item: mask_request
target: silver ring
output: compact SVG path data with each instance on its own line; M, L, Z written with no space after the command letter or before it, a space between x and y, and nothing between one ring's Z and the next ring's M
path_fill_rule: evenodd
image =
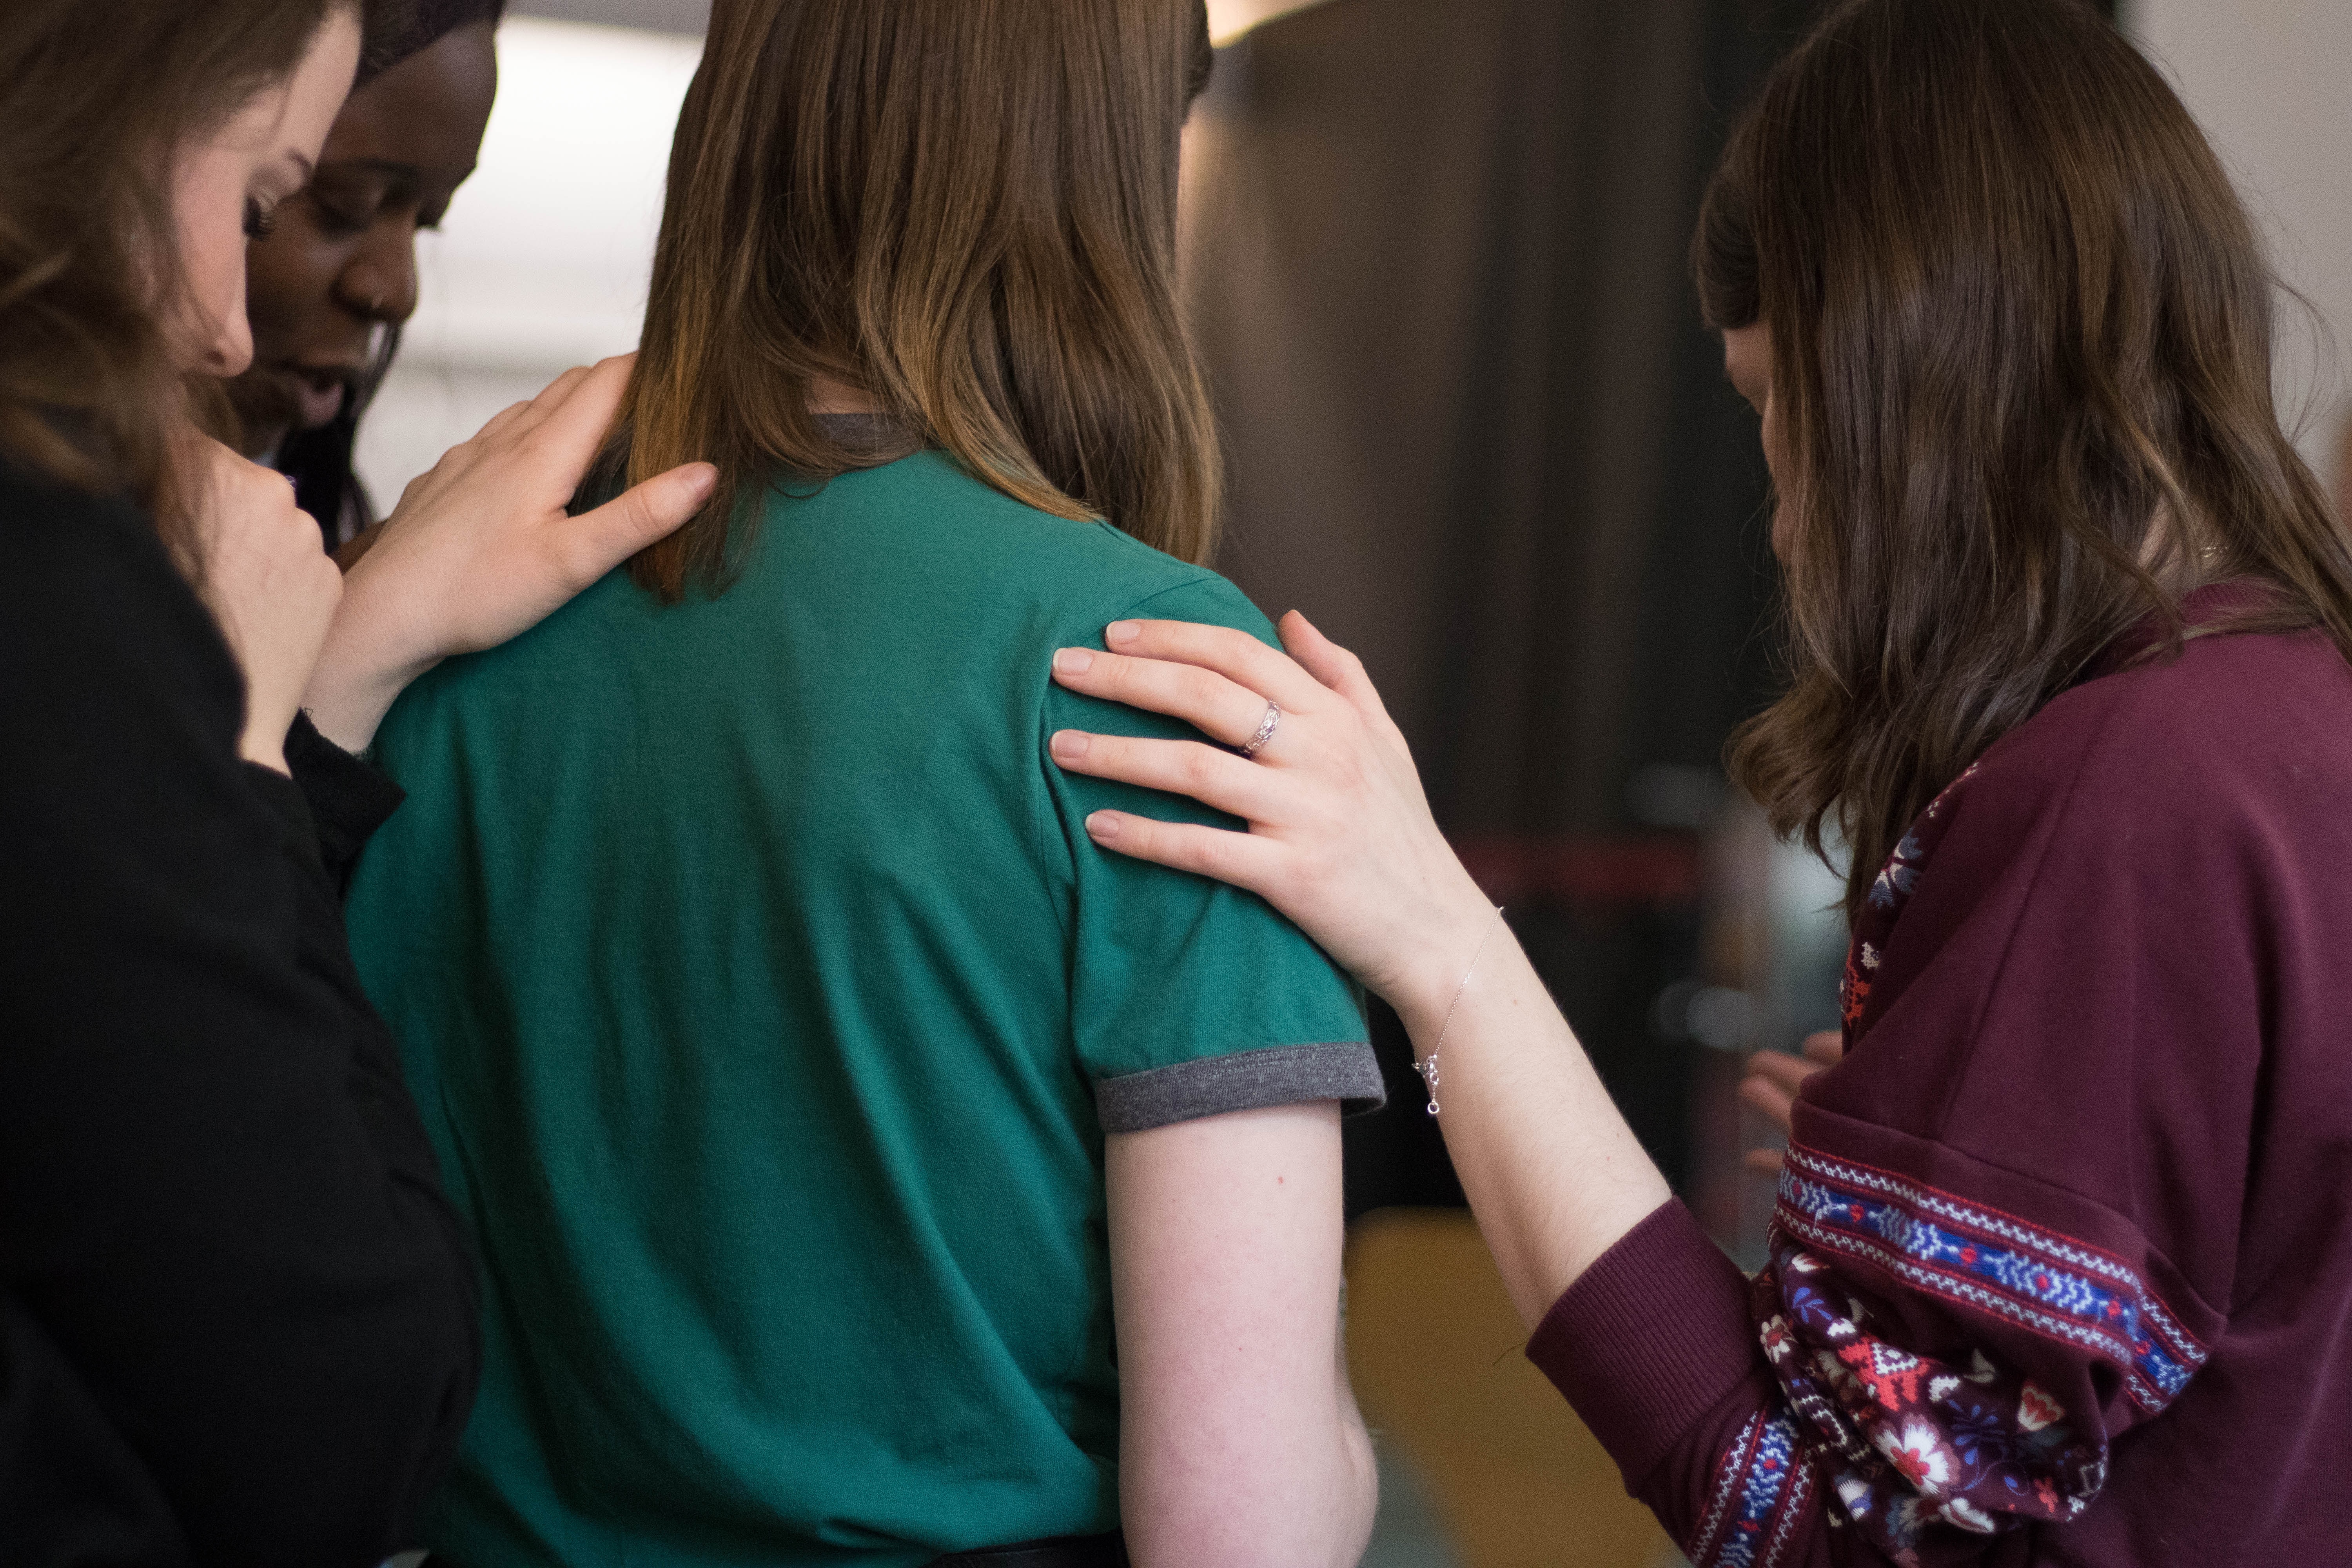
M1239 748L1239 754L1245 759L1253 758L1270 740L1276 731L1282 715L1279 706L1269 700L1265 712L1255 732L1250 741Z
M279 477L285 479L288 484L299 493L299 479L296 475L281 473Z

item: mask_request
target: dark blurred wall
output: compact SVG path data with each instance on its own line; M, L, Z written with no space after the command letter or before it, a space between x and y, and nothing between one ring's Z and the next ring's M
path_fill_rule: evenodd
M1699 194L1734 110L1804 21L1807 8L1715 0L1338 0L1262 27L1224 53L1188 145L1187 273L1234 467L1232 537L1220 565L1270 612L1297 607L1365 658L1420 759L1440 819L1511 919L1650 1150L1678 1181L1690 1166L1687 1107L1700 1047L1657 1023L1655 1000L1699 965L1701 832L1714 809L1723 741L1768 690L1771 576L1754 418L1722 380L1719 343L1700 327L1685 260ZM1392 1017L1376 1023L1391 1081L1391 1110L1350 1127L1350 1208L1459 1199Z

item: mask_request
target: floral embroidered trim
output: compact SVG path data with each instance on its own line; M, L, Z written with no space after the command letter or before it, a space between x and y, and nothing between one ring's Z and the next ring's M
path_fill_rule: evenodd
M1882 909L1892 910L1913 890L1925 859L1925 854L1916 830L1905 835L1874 880L1867 896L1868 903Z
M1997 1314L2054 1339L2092 1349L2124 1370L2126 1394L2144 1413L2153 1415L2177 1396L2210 1352L2181 1326L2133 1269L2105 1253L1875 1170L1792 1147L1787 1157L1771 1229L1815 1250L1862 1258L1925 1290L1972 1309Z
M1689 1548L1693 1568L1774 1568L1782 1559L1811 1498L1815 1481L1799 1448L1797 1425L1785 1412L1759 1412L1745 1425L1718 1464L1714 1494Z
M1997 1367L1979 1351L1965 1367L1914 1354L1876 1333L1864 1303L1835 1293L1838 1281L1823 1260L1784 1242L1754 1283L1762 1346L1791 1405L1804 1424L1809 1459L1831 1479L1830 1520L1850 1524L1904 1568L1918 1568L1921 1546L1932 1530L1990 1536L2035 1521L2061 1522L2079 1517L2104 1486L2107 1465L2104 1435L2095 1426L2078 1436L2059 1401L2032 1380Z
M1972 763L1941 791L1913 823L1873 882L1854 921L1853 939L1842 976L1840 1000L1847 1048L1854 1047L1869 1016L1873 981L1897 919L1912 894L1926 866L1949 825L1948 802L1977 773L1980 764Z

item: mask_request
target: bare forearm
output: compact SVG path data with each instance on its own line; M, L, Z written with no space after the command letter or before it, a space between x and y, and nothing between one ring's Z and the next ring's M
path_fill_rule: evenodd
M1377 1469L1368 1433L1343 1383L1335 1419L1313 1431L1295 1427L1272 1443L1262 1430L1245 1458L1229 1453L1208 1434L1187 1453L1129 1452L1123 1443L1121 1500L1124 1531L1131 1561L1144 1568L1352 1568L1369 1542L1378 1502Z
M1586 1268L1671 1195L1666 1183L1617 1110L1548 990L1509 931L1496 929L1455 1003L1451 987L1433 987L1396 999L1421 1058L1444 1036L1440 1056L1440 1123L1454 1166L1515 1306L1530 1330ZM1438 951L1470 951L1459 935L1433 940Z

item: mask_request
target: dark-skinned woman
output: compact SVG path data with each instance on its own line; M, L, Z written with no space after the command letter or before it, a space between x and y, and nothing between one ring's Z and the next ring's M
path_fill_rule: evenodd
M345 856L399 796L331 743L441 656L512 637L700 506L711 471L678 468L576 520L563 510L611 419L627 364L573 372L448 455L403 498L373 556L341 574L283 479L198 433L202 387L247 368L246 237L305 185L354 75L362 26L353 0L12 0L0 19L0 1561L12 1568L371 1567L400 1546L465 1425L478 1357L471 1268L388 1035L354 979L327 861Z
M313 179L300 196L282 205L248 251L248 310L255 343L254 366L229 385L242 425L242 450L294 479L299 504L318 520L330 549L376 521L375 508L352 466L358 424L396 352L398 331L419 302L415 239L419 230L437 227L455 193L473 172L498 84L494 34L505 0L425 0L386 45L362 61L356 86L331 130Z

